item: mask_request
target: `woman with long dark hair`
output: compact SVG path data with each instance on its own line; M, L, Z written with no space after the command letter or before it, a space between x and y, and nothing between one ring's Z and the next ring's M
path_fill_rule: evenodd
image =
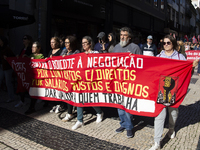
M116 44L116 39L113 33L109 33L108 36L109 44L107 49L109 50L106 50L110 53L112 53L113 50Z
M65 46L66 49L62 50L61 54L59 55L64 56L80 53L80 52L77 48L77 40L75 36L67 36L65 39L65 44L64 42Z
M78 50L77 49L77 40L75 36L67 36L65 39L65 45L66 49L64 49L61 53L61 54L63 57L66 56L76 54L81 52ZM74 116L72 110L73 110L73 106L67 103L67 112L68 112L64 118L61 120L64 122L71 120Z

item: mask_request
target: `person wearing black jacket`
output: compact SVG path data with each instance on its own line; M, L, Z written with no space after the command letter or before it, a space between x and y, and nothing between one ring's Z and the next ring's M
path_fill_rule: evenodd
M144 43L141 49L143 54L143 55L152 56L156 56L157 54L157 48L152 42L153 38L150 34L147 38L147 42L145 45Z
M24 47L23 48L18 56L20 57L29 56L32 54L32 41L33 41L31 36L29 35L24 35L23 39L23 43Z
M6 87L7 85L8 95L9 99L5 102L8 102L13 101L15 96L14 91L14 87L12 83L12 75L13 71L12 68L6 60L7 57L12 57L16 56L14 54L8 46L8 41L5 36L0 36L0 57L1 63L0 67L1 67L3 72L2 73L0 77L0 85L2 82L5 75Z
M52 37L50 41L50 43L52 50L49 51L51 52L49 52L47 57L57 56L61 56L60 55L62 51L62 49L60 47L60 39L57 37Z

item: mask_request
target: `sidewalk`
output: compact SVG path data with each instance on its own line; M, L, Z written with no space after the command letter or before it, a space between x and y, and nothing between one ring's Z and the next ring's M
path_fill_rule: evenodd
M153 124L154 118L138 116L134 116L134 121L135 127L133 131L134 137L127 140L126 132L117 134L115 131L119 126L119 120L114 120L113 117L117 117L117 111L113 108L103 108L105 116L103 121L96 125L96 116L93 109L89 108L85 108L84 120L85 126L74 131L70 129L76 123L76 117L69 122L62 122L61 120L67 112L65 112L58 114L48 112L52 107L42 108L43 103L37 103L36 112L28 116L24 115L24 112L28 109L29 99L26 99L25 106L18 108L13 107L18 102L5 103L7 98L5 92L0 92L0 115L0 149L13 149L24 150L28 149L33 150L68 149L96 149L94 150L103 149L125 149L148 150L154 142L153 139L154 133ZM176 128L176 139L168 139L165 135L168 131L167 127L164 129L163 140L162 139L163 146L162 150L177 149L183 150L185 149L189 149L193 150L200 149L199 136L200 138L200 123L199 125L200 117L200 81L197 72L193 74L188 90L188 92L182 104L179 108L179 117L177 121Z

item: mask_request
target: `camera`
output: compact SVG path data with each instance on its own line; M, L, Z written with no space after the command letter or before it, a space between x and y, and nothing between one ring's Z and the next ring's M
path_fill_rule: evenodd
M102 44L103 43L102 38L99 38L100 43Z

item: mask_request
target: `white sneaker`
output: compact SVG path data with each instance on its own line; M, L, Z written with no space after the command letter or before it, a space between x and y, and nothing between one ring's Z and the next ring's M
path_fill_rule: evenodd
M23 106L23 102L22 101L18 101L20 102L18 103L13 107L17 107L15 108Z
M72 130L76 130L76 129L81 127L85 124L83 122L77 121L76 123L72 128Z
M103 117L104 113L102 112L101 114L97 114L97 116L96 123L100 123L103 119Z
M160 150L160 144L158 142L154 142L156 143L148 150Z
M50 113L55 112L57 106L58 105L54 106L53 107L50 111Z
M60 107L61 109L60 105L57 105L55 111L55 113L59 113L60 111Z
M68 121L74 117L72 114L66 114L66 116L61 120L64 122Z
M168 135L171 139L175 138L175 131L173 131L173 132L170 136L168 133Z

